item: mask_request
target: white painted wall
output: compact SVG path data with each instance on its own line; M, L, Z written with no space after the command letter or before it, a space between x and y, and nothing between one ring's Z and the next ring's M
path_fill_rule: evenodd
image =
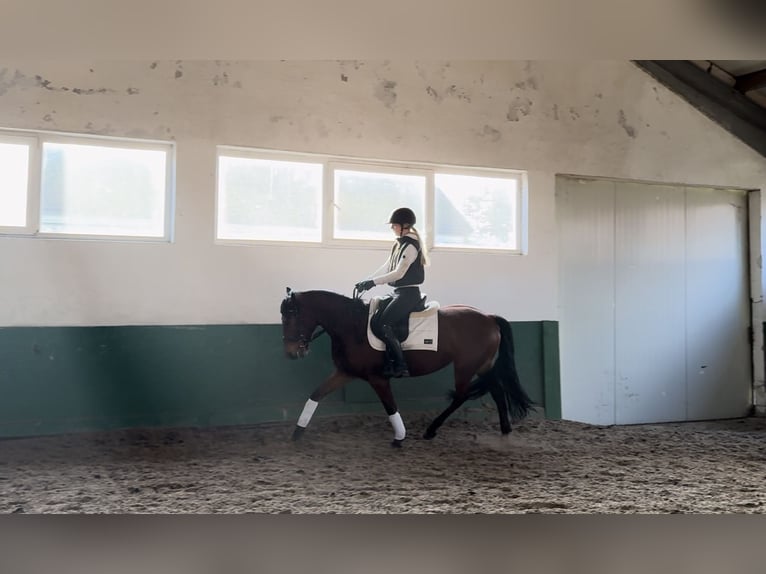
M148 61L92 62L0 62L0 126L173 140L177 142L177 201L175 242L167 245L0 237L0 326L43 325L278 323L278 305L287 284L295 289L331 289L349 294L353 284L385 259L386 250L260 246L222 246L213 244L215 145L224 144L376 158L529 170L529 254L517 256L433 252L424 290L439 302L472 304L515 320L558 320L558 264L554 204L555 173L731 187L766 189L766 160L626 61L488 62L278 62Z

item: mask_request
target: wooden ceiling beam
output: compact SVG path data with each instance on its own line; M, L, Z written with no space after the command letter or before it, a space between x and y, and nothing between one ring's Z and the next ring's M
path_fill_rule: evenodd
M766 87L766 69L762 69L750 73L738 76L735 79L736 81L734 86L736 90L744 93L761 88Z
M694 107L762 155L766 158L766 108L761 107L731 86L715 78L689 61L672 60L640 61L636 60L635 64L688 102Z

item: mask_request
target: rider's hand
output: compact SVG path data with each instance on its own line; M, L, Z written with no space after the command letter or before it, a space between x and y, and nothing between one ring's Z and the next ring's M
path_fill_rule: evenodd
M358 282L355 287L360 293L371 289L375 286L374 280L369 279Z

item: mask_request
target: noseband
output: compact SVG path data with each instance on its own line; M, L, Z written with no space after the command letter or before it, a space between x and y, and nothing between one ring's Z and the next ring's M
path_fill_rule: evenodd
M300 348L307 348L308 343L312 342L327 331L322 327L308 338L301 330L297 338L282 336L283 342L294 343L298 343Z
M282 339L284 343L298 343L299 349L307 349L309 343L313 341L326 332L325 328L321 328L310 336L305 335L302 328L300 329L297 337L288 337L283 335ZM294 306L290 306L282 311L283 316L287 317L292 316L298 317L298 309Z

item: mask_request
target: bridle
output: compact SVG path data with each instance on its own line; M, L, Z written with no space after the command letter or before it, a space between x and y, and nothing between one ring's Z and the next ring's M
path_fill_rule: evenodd
M322 326L320 329L312 334L307 336L301 327L297 337L288 337L283 335L282 339L284 343L297 343L299 349L306 350L309 344L327 331ZM282 312L283 317L297 317L299 312L293 300L290 305L285 306Z
M298 347L301 349L307 349L309 343L313 341L326 332L325 328L321 328L310 336L306 336L301 330L297 337L290 337L282 336L283 342L292 343L298 343Z

